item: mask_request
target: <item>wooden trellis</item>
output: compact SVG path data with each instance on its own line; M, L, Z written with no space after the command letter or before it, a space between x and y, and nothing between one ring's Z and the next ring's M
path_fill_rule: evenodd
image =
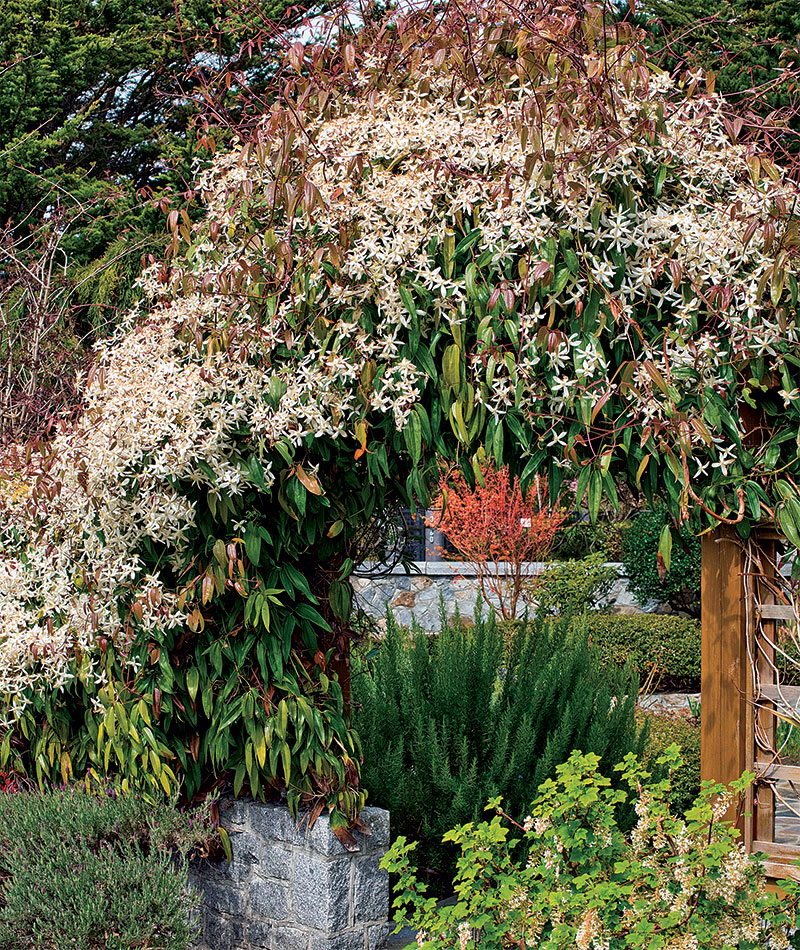
M702 662L701 707L702 729L701 778L728 783L748 770L757 776L737 817L747 849L765 854L767 874L772 878L800 878L800 870L794 864L800 857L800 620L797 591L781 566L783 543L773 528L758 528L745 543L732 528L722 527L702 540Z

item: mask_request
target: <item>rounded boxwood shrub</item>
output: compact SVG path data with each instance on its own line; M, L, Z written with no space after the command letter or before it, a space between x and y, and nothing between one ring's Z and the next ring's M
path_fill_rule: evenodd
M657 761L673 743L680 748L683 761L679 767L675 768L671 776L671 805L676 812L682 813L689 809L700 793L701 771L700 749L701 739L700 727L696 722L679 719L669 719L662 716L642 713L636 716L639 723L648 725L648 739L647 746L643 759L645 766L652 771L658 771Z
M660 614L618 615L594 613L586 616L584 621L597 652L604 662L620 666L631 660L642 681L646 680L654 662L658 667L658 688L693 691L699 689L701 668L701 635L699 622L691 618Z
M695 616L699 615L701 571L701 547L699 539L683 528L678 533L672 524L673 542L670 567L663 576L659 576L658 563L659 540L663 527L672 520L665 507L655 507L643 510L633 519L622 539L623 562L631 590L642 604L651 599L669 603L674 609L685 611Z

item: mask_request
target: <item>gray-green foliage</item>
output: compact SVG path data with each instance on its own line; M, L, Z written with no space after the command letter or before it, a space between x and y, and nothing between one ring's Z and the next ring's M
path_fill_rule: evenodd
M580 559L549 563L540 574L533 578L526 592L526 597L550 612L559 611L567 604L572 612L580 613L586 610L596 610L598 605L609 592L619 575L616 567L605 564L603 552L599 552Z
M111 789L88 793L79 786L5 795L0 812L0 948L10 950L187 950L195 935L189 919L193 899L187 895L187 851L193 836L202 837L202 826L191 827L190 819L166 803L150 804L137 796L123 796Z
M388 617L388 633L371 668L356 669L353 676L354 722L362 738L364 755L363 780L371 803L391 809L393 832L419 840L424 866L446 873L451 870L452 850L440 840L452 824L479 818L487 799L501 794L510 812L520 814L537 789L576 748L597 753L609 766L631 751L641 751L644 736L633 721L638 679L631 667L602 669L580 620L540 616L503 630L493 620L476 618L474 626L443 622L439 636L429 638L417 628L411 635Z

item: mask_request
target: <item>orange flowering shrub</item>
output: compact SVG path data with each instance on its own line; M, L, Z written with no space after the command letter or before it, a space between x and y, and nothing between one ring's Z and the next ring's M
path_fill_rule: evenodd
M551 550L558 532L567 515L566 510L550 503L547 478L537 476L525 491L516 476L512 478L507 467L496 469L488 463L480 469L481 477L473 488L460 470L440 480L441 515L432 521L458 553L459 557L472 565L477 575L477 585L487 602L497 602L503 618L515 618L530 569L529 562L541 561Z

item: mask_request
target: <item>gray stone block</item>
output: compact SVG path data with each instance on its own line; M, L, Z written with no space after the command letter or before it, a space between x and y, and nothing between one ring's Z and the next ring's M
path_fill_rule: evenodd
M289 900L288 887L274 881L253 880L249 887L250 909L251 919L261 921L282 921L287 919L289 915Z
M250 826L253 832L265 839L290 843L302 843L302 837L298 835L295 823L286 806L269 803L259 803L253 802L250 806Z
M351 858L347 856L336 859L325 859L315 855L298 852L295 856L293 887L296 895L294 915L297 922L320 931L332 933L342 930L349 924L349 894Z
M313 828L309 829L307 819L302 824L302 830L305 834L304 841L304 847L314 853L327 856L340 856L349 853L331 830L329 816L323 813L314 824Z
M355 865L354 900L355 923L361 923L375 921L386 921L389 915L390 896L389 891L389 873L379 868L381 856L377 854L360 858Z
M233 862L194 861L190 868L189 889L202 898L200 917L203 933L198 937L193 950L378 950L385 928L374 929L388 917L388 876L377 867L390 839L389 813L377 808L366 808L361 816L373 834L356 834L359 850L350 854L331 831L328 816L321 817L311 829L305 822L297 826L285 806L261 804L243 800L235 804L238 832L232 827ZM372 943L367 945L368 926L372 935Z
M249 812L249 801L245 799L224 798L219 802L220 822L226 828L234 831L243 830L247 827Z
M292 927L276 925L273 928L273 941L270 946L270 950L307 950L310 938L309 933Z
M366 940L366 950L383 950L387 943L389 937L394 929L393 924L389 923L382 923L371 926L367 929Z
M284 845L277 841L260 841L259 865L256 872L261 876L289 881L291 877L292 853L290 846Z
M372 834L368 836L356 832L355 836L363 853L367 853L378 850L385 851L390 845L390 816L387 810L375 807L367 806L361 813L360 817L370 829Z
M212 872L195 876L194 885L200 894L208 917L212 916L212 913L222 913L234 916L244 914L244 891L230 879Z
M309 950L365 950L365 936L362 930L356 931L348 931L344 933L333 936L313 936L310 941L309 946Z
M231 830L230 836L233 859L229 864L225 873L235 882L245 882L249 877L252 869L260 864L260 837L248 831L235 832Z
M232 922L221 915L211 913L207 916L205 932L205 940L208 946L216 950L237 950L234 941L234 930Z
M250 920L247 925L247 939L250 947L268 950L273 950L274 944L273 934L275 925L270 922Z

